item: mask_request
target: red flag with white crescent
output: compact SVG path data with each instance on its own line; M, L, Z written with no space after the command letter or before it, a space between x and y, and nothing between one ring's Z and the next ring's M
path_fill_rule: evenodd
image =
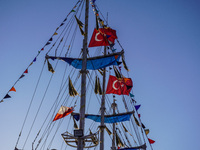
M108 85L107 84L106 94L110 94L125 95L129 95L130 92L133 86L133 84L131 78L118 78L114 76L111 76L110 74L109 78Z
M116 32L117 31L110 28L99 28L99 30L95 29L94 30L93 34L92 36L88 47L103 46L109 46L110 44L114 44L115 39L117 39Z
M64 117L68 115L74 111L74 108L72 107L61 106L58 112L53 120L54 121L55 121Z

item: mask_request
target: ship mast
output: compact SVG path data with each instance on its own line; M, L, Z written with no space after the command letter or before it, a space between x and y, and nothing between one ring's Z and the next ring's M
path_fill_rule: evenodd
M87 56L88 46L87 48L88 32L88 25L89 9L89 0L85 0L85 31L83 42L82 57L82 68L81 72L82 76L81 81L81 93L80 110L80 120L79 129L83 131L83 136L84 136L85 119L85 114L86 98L86 79L87 69L86 71ZM83 150L84 146L84 139L85 138L81 137L78 138L78 143L77 150Z
M106 68L104 68L103 71L103 91L101 103L101 109L100 107L101 113L101 118L100 133L100 150L104 150L104 133L105 125L104 121L105 107L105 88L106 74ZM106 45L104 48L104 57L106 54Z

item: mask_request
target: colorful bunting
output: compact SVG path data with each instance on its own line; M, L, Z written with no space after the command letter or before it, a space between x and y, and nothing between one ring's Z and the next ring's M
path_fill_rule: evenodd
M52 66L49 62L47 58L48 70L53 73L55 72Z
M58 33L56 32L52 35L58 35Z
M16 89L13 87L9 90L12 91L16 92Z
M33 61L34 62L36 62L36 56Z
M78 95L78 93L74 87L70 78L69 76L69 95L74 97L74 96Z
M3 99L10 98L11 98L11 96L7 94L6 95Z
M150 131L149 129L146 129L144 130L146 135L148 135Z
M53 40L52 36L49 40L49 41L53 41Z
M130 97L134 97L134 95L130 93L129 92Z
M50 43L51 42L47 42L45 46L49 45Z
M27 68L24 72L24 73L28 73L28 69Z
M144 124L142 122L142 128L145 129L146 128Z
M62 22L60 26L63 26L65 24L63 23Z
M151 139L148 138L150 144L156 143L155 142L155 141Z
M136 112L140 107L141 105L135 105Z
M24 77L25 75L22 74L20 77L20 79Z
M82 35L84 35L85 34L82 28L83 28L83 24L76 16L75 14L75 16L76 20Z

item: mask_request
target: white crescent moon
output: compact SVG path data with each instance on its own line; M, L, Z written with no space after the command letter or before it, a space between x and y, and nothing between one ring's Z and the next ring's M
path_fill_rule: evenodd
M102 41L103 39L100 40L96 37L101 33L96 33L95 38L96 41Z
M119 81L117 80L116 79L113 83L113 89L117 90L120 89L115 87L115 83Z

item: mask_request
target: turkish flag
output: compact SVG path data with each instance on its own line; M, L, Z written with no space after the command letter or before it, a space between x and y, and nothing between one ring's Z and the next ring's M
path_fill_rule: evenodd
M110 94L113 93L111 94L124 95L129 95L130 92L133 86L133 84L131 78L120 78L120 79L114 76L111 76L110 74L109 78L108 85L107 84L106 94Z
M88 47L103 46L109 46L110 44L114 44L115 39L117 39L116 32L117 31L110 28L99 28L99 30L95 29L94 30L93 34L92 36Z

